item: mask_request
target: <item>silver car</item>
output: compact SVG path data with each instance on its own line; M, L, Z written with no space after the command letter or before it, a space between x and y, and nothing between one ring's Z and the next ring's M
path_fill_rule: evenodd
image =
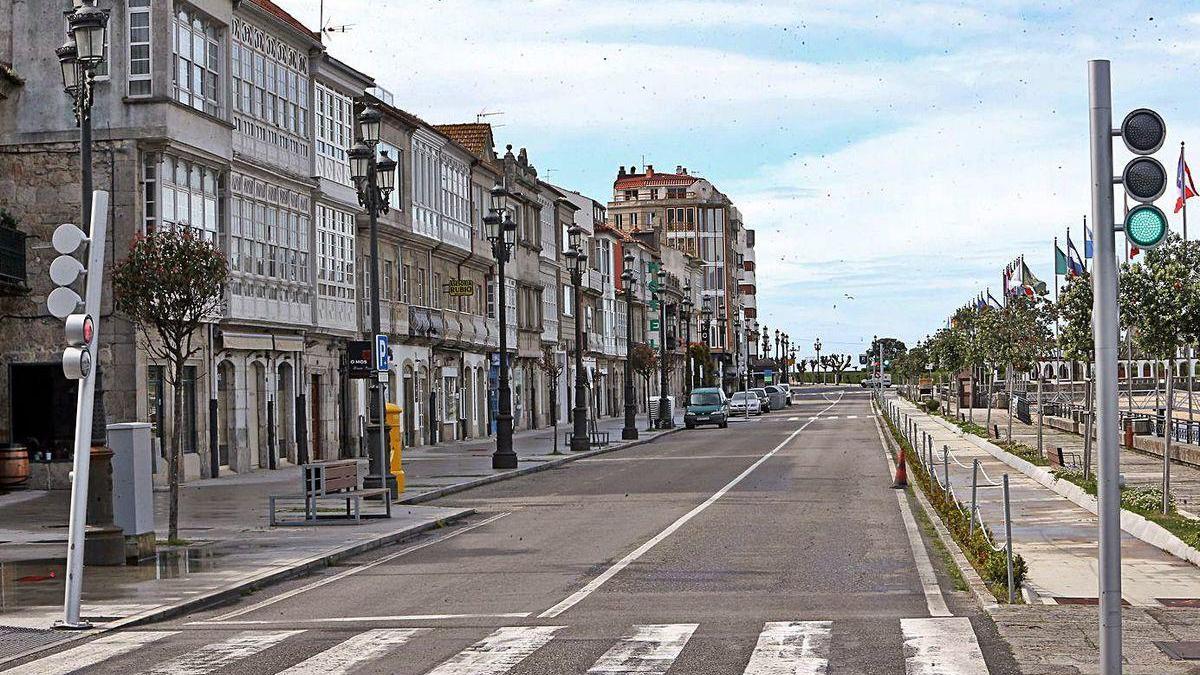
M734 393L729 402L730 416L762 415L762 407L758 397L752 392L740 391Z
M774 385L768 385L763 388L767 394L769 399L769 410L780 410L786 406L789 397L785 391L779 387Z

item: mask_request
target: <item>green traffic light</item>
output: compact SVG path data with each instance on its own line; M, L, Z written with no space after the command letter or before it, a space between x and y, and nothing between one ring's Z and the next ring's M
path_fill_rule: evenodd
M1131 209L1126 217L1125 230L1126 235L1133 244L1143 249L1155 247L1164 239L1168 230L1167 218L1163 211L1153 205L1145 204Z

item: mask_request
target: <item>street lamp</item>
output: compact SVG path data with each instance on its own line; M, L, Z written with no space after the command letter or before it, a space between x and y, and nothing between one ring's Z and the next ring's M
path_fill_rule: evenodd
M658 425L660 429L668 429L673 428L673 417L672 412L669 408L668 389L669 385L668 370L668 362L666 319L666 283L667 273L662 269L661 265L656 275L658 282L658 294L660 314L660 392Z
M396 163L385 151L377 158L376 147L380 140L380 113L370 105L364 107L357 117L358 140L348 151L351 174L356 190L359 203L367 212L369 220L371 333L367 338L373 342L382 333L379 269L378 216L389 212L389 196L394 187ZM369 439L368 444L376 447L376 452L369 456L369 474L364 481L365 486L371 488L387 487L392 498L397 496L398 489L395 476L391 473L390 450L386 425L386 393L387 371L381 371L373 386L375 391L373 417L368 426L368 436L378 436Z
M636 426L636 405L634 389L632 357L633 335L633 303L634 293L633 288L634 276L633 269L634 255L627 251L623 257L624 267L621 276L624 287L626 306L626 341L627 346L625 364L624 401L624 426L622 430L622 440L636 440L639 436Z
M694 304L691 298L692 289L690 281L685 284L684 295L680 308L680 317L684 330L684 337L685 361L687 369L687 377L685 381L685 390L684 395L685 401L689 396L694 385L692 357L690 347L690 333L692 313Z
M512 444L512 405L509 378L507 347L507 326L505 265L510 259L515 242L516 223L512 219L508 204L509 193L498 179L490 192L491 203L488 215L483 218L493 255L497 263L497 301L499 325L498 366L498 398L499 408L497 415L496 448L492 456L492 468L497 469L513 469L517 467L518 459Z
M587 451L590 446L587 431L587 380L583 370L582 354L585 344L581 306L581 288L583 275L586 270L587 254L582 240L583 228L573 224L568 230L569 247L565 254L568 260L570 276L573 288L573 302L575 321L575 405L573 413L573 429L569 447L573 451Z
M706 298L700 311L702 323L702 338L707 346L712 347L711 332L711 324L714 311Z
M814 349L816 353L816 365L819 369L821 367L820 356L821 347L822 347L820 339L818 337L814 343ZM823 384L823 372L821 372L821 376L818 382ZM818 378L814 376L814 381L818 381Z

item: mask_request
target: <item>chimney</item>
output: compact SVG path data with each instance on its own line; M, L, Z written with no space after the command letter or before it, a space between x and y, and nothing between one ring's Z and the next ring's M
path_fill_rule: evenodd
M645 168L646 174L648 176L653 176L654 172L653 165L648 164Z
M684 174L685 172L684 167L681 165L677 165L676 172L674 173L679 174Z
M626 170L624 165L623 165L619 167L618 177L624 177L626 174Z
M679 172L683 175L688 175L688 170L686 167L682 167L681 172Z
M637 173L637 169L636 165L631 165L629 171L630 175L636 175Z

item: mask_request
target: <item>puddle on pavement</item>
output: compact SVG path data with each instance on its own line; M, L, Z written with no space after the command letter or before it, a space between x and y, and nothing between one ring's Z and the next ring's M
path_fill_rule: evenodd
M84 602L101 602L115 600L132 600L141 594L135 587L139 583L158 580L185 578L193 574L215 571L222 555L206 547L161 550L154 557L142 560L140 564L108 567L84 566ZM48 558L7 562L0 561L0 618L5 612L38 605L56 605L62 602L65 573L65 558Z

